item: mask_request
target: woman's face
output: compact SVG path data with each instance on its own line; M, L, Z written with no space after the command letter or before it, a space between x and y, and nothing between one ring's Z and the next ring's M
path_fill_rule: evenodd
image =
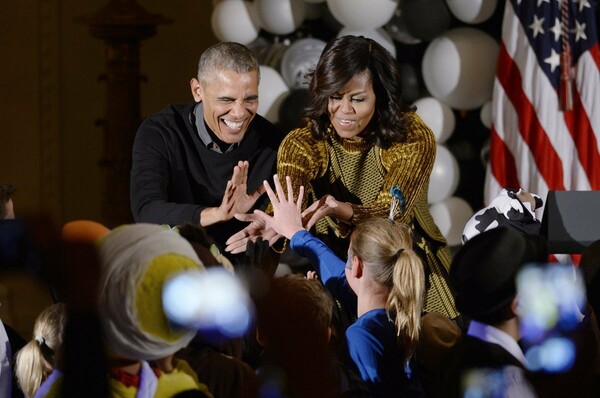
M372 85L370 71L365 71L353 76L351 80L338 92L330 96L328 103L328 112L333 126L339 136L346 139L357 140L361 139L360 135L372 119L375 110L376 98Z

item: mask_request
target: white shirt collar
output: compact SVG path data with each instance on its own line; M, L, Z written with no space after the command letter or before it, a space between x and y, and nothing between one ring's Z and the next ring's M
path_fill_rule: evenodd
M492 326L473 320L471 320L467 333L467 335L477 338L486 342L499 345L507 351L517 359L525 366L528 364L521 348L512 336L501 330Z
M10 396L11 392L12 374L10 365L12 357L11 348L8 336L3 325L2 321L0 319L0 396Z

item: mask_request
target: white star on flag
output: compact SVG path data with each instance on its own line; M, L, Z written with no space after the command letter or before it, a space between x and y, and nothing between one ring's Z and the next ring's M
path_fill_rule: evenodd
M549 64L551 68L551 72L554 72L555 68L559 66L560 64L560 55L553 49L552 48L550 57L544 59L545 62Z
M533 34L532 32L534 38L537 37L537 34L544 34L543 24L544 22L544 18L538 18L535 14L533 15L534 19L533 23L528 26L533 30Z
M571 31L575 33L575 40L577 43L580 39L587 40L587 37L585 31L586 27L586 23L579 23L579 21L575 21L576 27Z

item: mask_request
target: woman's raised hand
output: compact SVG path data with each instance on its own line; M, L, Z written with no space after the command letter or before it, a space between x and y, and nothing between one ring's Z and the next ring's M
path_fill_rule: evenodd
M333 217L348 223L353 214L353 210L350 204L336 200L333 196L326 194L302 212L304 228L310 230L315 223L320 219L326 216Z

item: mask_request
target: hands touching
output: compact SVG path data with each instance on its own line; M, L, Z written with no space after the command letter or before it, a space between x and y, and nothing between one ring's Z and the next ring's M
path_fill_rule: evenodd
M255 214L259 216L268 226L272 228L278 233L289 239L299 230L304 230L302 212L302 202L304 194L304 187L301 186L298 195L297 201L294 201L294 194L292 184L290 177L286 177L287 193L287 198L277 175L274 175L274 182L276 193L274 192L266 181L264 183L265 189L270 199L273 209L273 217L261 211L255 211Z
M352 218L353 210L351 206L347 203L338 201L331 195L325 195L310 206L302 213L305 227L309 231L315 223L324 216L329 216L334 217L343 221L348 221Z
M245 252L249 240L254 241L259 237L266 241L271 245L275 243L280 237L272 228L268 227L264 221L256 214L236 214L235 218L241 221L250 222L248 226L230 237L226 242L226 246L225 251L234 254Z
M249 163L246 161L239 161L235 167L231 178L227 183L222 201L219 207L214 207L206 208L201 212L200 223L202 226L206 226L221 222L227 221L233 218L235 214L245 213L255 204L257 200L264 192L264 186L262 185L254 192L250 194L247 193L247 184Z
M262 211L255 210L253 214L236 214L235 217L241 221L247 221L252 222L248 226L228 239L227 243L226 251L233 253L239 253L245 251L248 240L254 240L259 237L268 241L270 246L283 235L289 239L297 231L303 229L303 223L301 211L302 201L304 193L304 187L300 188L297 201L294 203L293 194L293 189L290 177L286 177L288 196L286 197L277 175L274 175L274 183L277 194L272 189L266 180L263 184L264 188L269 196L275 214L271 217Z
M347 203L338 201L332 195L326 195L302 212L301 208L304 194L304 187L300 187L297 200L293 200L294 194L291 179L286 176L287 197L283 190L279 177L275 174L274 179L275 192L269 185L267 181L263 183L264 189L270 198L274 215L270 216L256 209L253 214L235 214L236 218L241 221L251 222L248 226L228 239L226 251L236 254L245 251L248 240L255 240L260 237L271 245L282 236L290 239L295 232L303 229L310 230L318 220L325 216L330 216L346 221L350 220L353 214L353 208Z

